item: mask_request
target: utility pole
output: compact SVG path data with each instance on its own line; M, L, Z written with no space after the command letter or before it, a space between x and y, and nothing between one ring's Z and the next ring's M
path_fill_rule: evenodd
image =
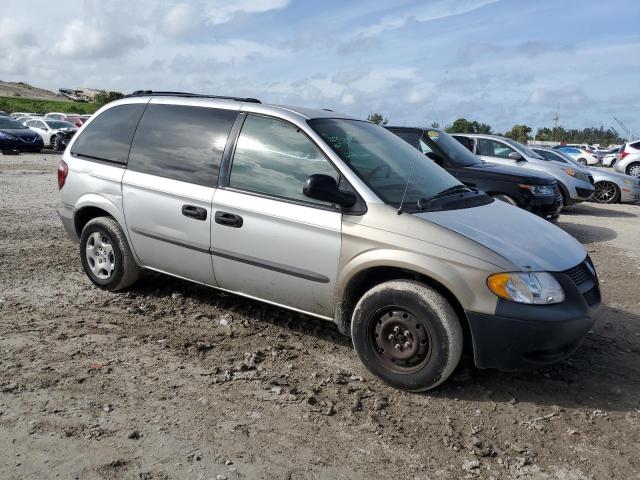
M442 81L437 91L435 96L430 110L427 116L427 120L429 120L430 119L435 107L437 101L444 86L448 73L448 71L445 71L444 74Z
M559 125L560 116L559 115L559 104L558 102L556 112L553 118L555 128L557 128Z

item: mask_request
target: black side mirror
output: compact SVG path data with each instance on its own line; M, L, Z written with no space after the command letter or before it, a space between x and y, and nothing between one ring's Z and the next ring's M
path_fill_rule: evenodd
M428 152L424 154L438 165L441 166L444 164L444 158L440 155L438 153L432 152Z
M305 182L303 189L303 194L308 197L313 199L336 204L346 208L351 207L356 203L357 199L354 193L342 191L338 188L338 184L334 178L328 175L320 174L314 174L309 176Z

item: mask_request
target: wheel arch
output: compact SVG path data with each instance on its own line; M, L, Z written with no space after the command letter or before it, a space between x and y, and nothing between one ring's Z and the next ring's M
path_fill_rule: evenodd
M391 266L379 265L365 268L354 274L345 284L342 295L337 303L334 319L340 332L347 336L351 337L351 322L354 309L360 298L369 290L379 284L392 280L412 280L421 282L437 291L451 304L459 318L464 335L464 343L472 346L469 322L464 309L460 301L450 288L437 279L435 275L430 275L405 266Z

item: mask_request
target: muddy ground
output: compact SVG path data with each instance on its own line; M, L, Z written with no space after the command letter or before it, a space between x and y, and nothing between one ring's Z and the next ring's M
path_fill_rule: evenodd
M58 155L0 156L0 479L80 478L119 479L275 479L469 478L576 479L640 478L640 206L601 206L588 203L569 209L559 225L586 245L600 273L605 303L596 326L573 357L554 367L528 373L505 373L476 370L467 356L450 381L431 394L405 394L386 386L364 372L349 343L331 324L164 276L149 274L127 293L113 294L96 289L82 272L77 246L67 238L55 211L58 197L55 177Z

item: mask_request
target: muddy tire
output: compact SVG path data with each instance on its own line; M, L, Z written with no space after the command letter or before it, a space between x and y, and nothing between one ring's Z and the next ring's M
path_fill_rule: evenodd
M463 334L459 319L453 308L443 296L433 289L417 281L397 280L383 283L365 293L355 307L351 327L352 340L358 357L370 372L396 388L415 392L428 390L437 387L451 375L459 362L463 345Z
M140 275L140 268L136 263L125 236L117 222L112 217L98 217L89 221L82 230L80 241L80 255L83 267L87 275L94 284L103 289L114 291L125 289L135 283Z

